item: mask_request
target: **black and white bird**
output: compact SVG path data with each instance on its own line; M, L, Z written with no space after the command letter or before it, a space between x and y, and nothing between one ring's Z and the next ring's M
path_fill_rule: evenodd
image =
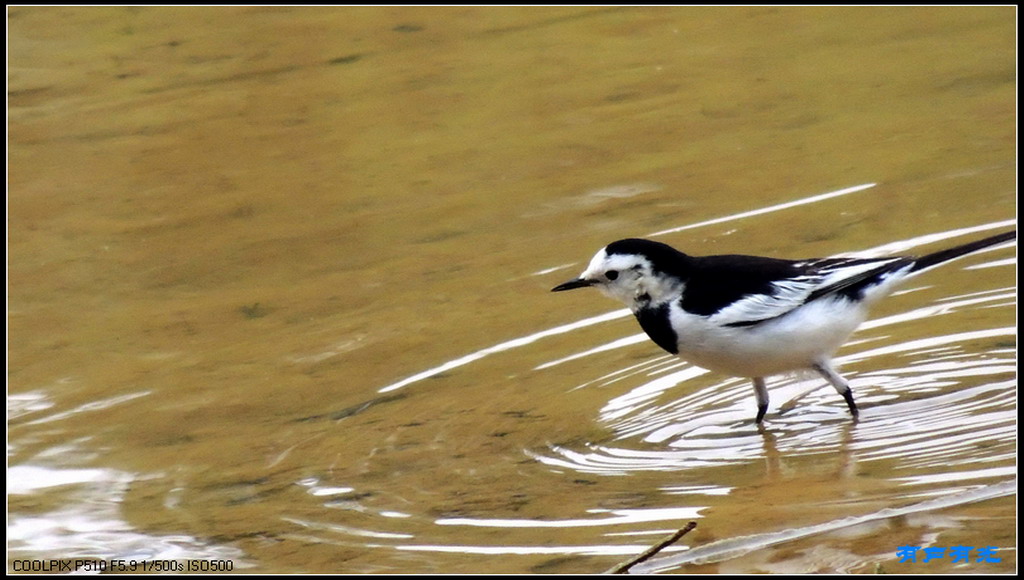
M552 288L555 292L593 286L628 306L650 339L666 351L709 370L752 379L758 407L755 423L761 424L770 402L764 377L807 369L817 372L843 396L855 421L859 412L848 382L835 370L831 356L866 318L869 306L891 293L900 282L922 271L973 252L1017 238L1015 230L918 257L899 256L878 258L838 257L803 260L791 260L742 255L690 256L663 243L642 239L622 239L599 250L579 277Z

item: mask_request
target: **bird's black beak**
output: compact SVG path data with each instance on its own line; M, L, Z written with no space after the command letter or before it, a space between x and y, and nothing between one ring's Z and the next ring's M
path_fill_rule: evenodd
M577 278L561 284L551 289L551 291L556 292L591 286L597 282L591 280L587 280L582 278Z

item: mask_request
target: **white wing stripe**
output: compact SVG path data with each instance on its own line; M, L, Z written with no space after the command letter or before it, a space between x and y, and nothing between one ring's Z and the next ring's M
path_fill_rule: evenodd
M774 294L754 294L746 296L724 308L709 318L716 324L725 325L736 325L746 323L752 323L781 316L803 305L816 290L838 284L845 280L854 278L902 259L896 258L887 260L851 258L839 261L831 260L801 264L813 270L811 273L772 282ZM881 284L899 271L883 271L870 285Z

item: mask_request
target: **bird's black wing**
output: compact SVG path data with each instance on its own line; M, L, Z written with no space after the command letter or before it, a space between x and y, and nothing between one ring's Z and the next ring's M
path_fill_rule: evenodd
M808 263L809 267L824 277L822 283L809 294L807 301L834 294L855 300L862 298L865 290L884 281L889 274L912 266L914 262L913 258L895 257L891 258L831 258L815 260Z
M807 269L795 261L744 255L720 255L694 258L694 265L686 283L681 305L687 312L703 316L714 315L748 298L761 296L770 297L779 293L776 282L796 279L807 274Z
M780 317L809 302L828 296L838 295L853 300L860 299L865 289L881 282L889 274L909 266L913 262L905 258L833 258L799 261L783 260L750 256L731 256L709 256L698 260L699 267L687 283L681 305L687 312L713 317L717 323L727 326L749 326Z

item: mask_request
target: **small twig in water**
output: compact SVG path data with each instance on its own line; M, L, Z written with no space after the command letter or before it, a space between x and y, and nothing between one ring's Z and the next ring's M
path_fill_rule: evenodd
M697 526L696 522L691 521L684 527L649 548L640 554L607 570L605 574L623 574L628 573L629 569L635 565L647 560L665 548L679 540Z

